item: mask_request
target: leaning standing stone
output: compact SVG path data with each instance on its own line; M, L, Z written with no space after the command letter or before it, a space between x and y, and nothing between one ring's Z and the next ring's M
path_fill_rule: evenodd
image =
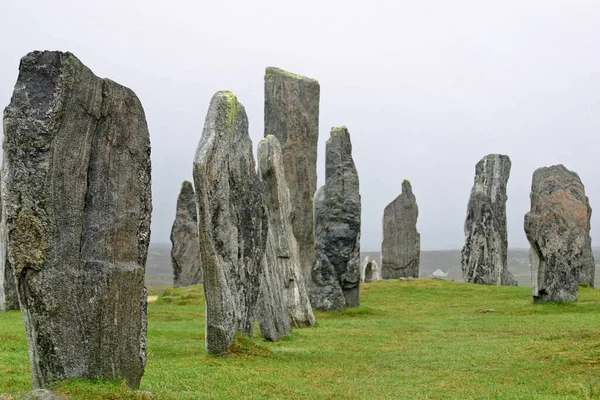
M364 263L362 277L362 281L366 283L374 282L381 280L381 274L379 268L376 261L369 256L367 256Z
M170 238L172 244L171 257L174 274L174 287L187 286L202 283L202 276L201 261L198 237L198 228L196 202L194 190L192 183L188 181L183 181L177 203L176 217L172 227Z
M313 206L313 196L316 190L317 176L316 172L319 114L320 85L317 80L308 78L273 67L266 67L265 79L264 136L271 134L277 137L281 145L286 179L292 203L292 216L291 221L294 235L298 243L301 267L306 281L310 278L311 265L314 259Z
M561 165L536 169L534 173L531 192L531 209L525 216L524 228L530 245L530 261L532 272L532 289L534 302L559 301L576 301L578 296L578 284L581 273L588 274L595 264L591 252L590 225L591 209L582 183L578 175Z
M146 291L144 285L145 266L150 235L151 198L150 177L150 141L142 104L131 90L107 79L98 78L72 54L46 51L30 53L21 60L19 75L10 104L4 111L4 201L7 223L9 260L15 271L24 323L28 338L34 388L44 387L56 381L69 378L108 379L125 379L131 387L138 387L146 362Z
M265 250L267 231L267 220L262 198L261 183L256 172L251 142L248 132L248 119L244 108L231 91L219 91L212 98L206 118L202 136L195 155L193 171L198 209L198 228L206 301L206 350L212 353L224 353L232 343L236 332L252 336L262 268L261 264Z
M499 285L517 285L516 281L507 268L507 258L506 189L512 163L507 155L489 154L477 163L474 184L471 191L464 228L465 234L465 244L461 253L462 268L464 281L473 283Z
M409 181L405 179L402 183L402 193L384 209L381 266L381 274L383 279L407 277L417 278L419 274L420 248L420 235L417 230L416 226L418 215L418 206Z
M326 170L325 185L319 189L314 199L315 227L315 258L312 269L312 281L309 285L312 306L316 308L327 310L359 305L361 203L359 191L359 179L352 156L352 147L348 130L344 127L333 127L326 148Z
M7 237L8 233L6 229L6 219L1 200L0 203L0 284L0 312L19 309L18 297L17 292L16 283L13 271L8 258L7 245Z
M300 326L313 325L315 321L300 266L297 243L293 234L290 220L291 210L290 196L285 178L281 148L277 138L269 134L265 139L261 140L258 146L258 167L259 175L262 181L264 199L268 216L269 225L266 249L257 316L262 336L268 340L276 340L288 334L293 326Z

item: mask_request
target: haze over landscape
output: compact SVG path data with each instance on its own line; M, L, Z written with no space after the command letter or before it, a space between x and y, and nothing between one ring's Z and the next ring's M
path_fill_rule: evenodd
M17 78L19 59L32 49L70 50L99 76L108 77L135 90L144 107L152 140L153 188L152 244L168 243L180 181L191 178L192 159L200 137L209 101L215 90L232 89L247 109L254 148L263 135L263 69L270 64L320 80L321 88L319 156L318 164L319 186L324 182L324 146L331 126L346 125L352 137L354 159L360 176L362 203L362 251L378 251L381 238L381 219L384 207L400 193L401 179L410 178L418 204L422 250L459 249L464 243L463 225L476 162L489 153L505 153L513 160L507 202L509 247L527 248L528 244L523 231L523 215L528 211L531 177L535 168L561 163L580 174L592 207L592 245L600 246L600 172L597 159L600 137L600 58L597 50L600 38L600 8L597 1L507 1L493 4L479 1L370 2L340 1L304 1L301 6L273 1L239 2L170 2L106 0L101 6L91 2L34 0L29 2L3 2L0 6L0 32L5 39L0 49L0 104L7 105Z

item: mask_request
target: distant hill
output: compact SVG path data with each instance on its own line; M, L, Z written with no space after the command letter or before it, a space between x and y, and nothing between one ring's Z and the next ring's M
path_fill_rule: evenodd
M170 254L171 244L151 244L149 252L146 269L146 284L152 286L173 286L173 280ZM462 281L462 274L460 260L460 250L421 251L420 277L429 277L435 270L439 269L449 274L447 279ZM508 249L508 268L517 280L520 286L531 286L531 279L529 263L528 249ZM596 287L600 286L600 272L598 268L600 261L600 246L593 249L597 269L596 274ZM380 264L380 252L361 252L361 266L364 262L364 258L369 255Z

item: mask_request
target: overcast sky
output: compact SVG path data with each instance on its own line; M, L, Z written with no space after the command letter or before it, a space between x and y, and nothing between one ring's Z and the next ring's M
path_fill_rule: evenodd
M135 90L145 109L152 140L153 190L152 242L168 242L181 180L191 179L192 163L211 96L219 89L233 89L249 115L251 137L255 145L263 135L263 71L268 64L318 79L321 84L319 157L318 163L319 185L323 184L325 142L332 126L347 125L352 137L354 158L360 177L362 201L362 251L380 249L382 209L400 193L402 179L410 178L419 206L418 226L423 250L459 248L464 244L463 225L476 162L489 153L509 154L512 162L507 209L510 247L528 247L522 224L528 208L532 173L536 168L561 163L581 176L594 212L592 219L593 246L600 246L600 0L558 0L316 1L158 1L4 0L0 1L0 105L8 105L17 76L19 59L31 50L69 50L100 77L107 77Z

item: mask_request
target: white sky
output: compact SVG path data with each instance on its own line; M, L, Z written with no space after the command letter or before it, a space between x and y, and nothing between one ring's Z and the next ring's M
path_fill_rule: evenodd
M144 105L152 139L153 193L152 242L168 242L180 182L191 178L192 162L211 96L219 89L232 89L248 111L252 141L256 144L263 135L263 69L269 64L318 79L321 86L319 158L319 185L323 183L325 142L332 126L346 125L352 135L354 157L360 176L362 200L362 250L379 250L381 237L381 218L384 207L400 193L402 179L410 178L420 209L418 226L423 250L463 247L463 225L476 162L490 152L510 155L513 165L508 187L509 247L527 247L522 215L528 211L531 176L537 167L561 163L580 174L595 212L592 217L592 245L600 245L600 0L582 0L324 1L163 1L1 0L0 5L0 105L8 105L17 76L19 59L31 50L70 50L99 76L109 78L133 89Z

